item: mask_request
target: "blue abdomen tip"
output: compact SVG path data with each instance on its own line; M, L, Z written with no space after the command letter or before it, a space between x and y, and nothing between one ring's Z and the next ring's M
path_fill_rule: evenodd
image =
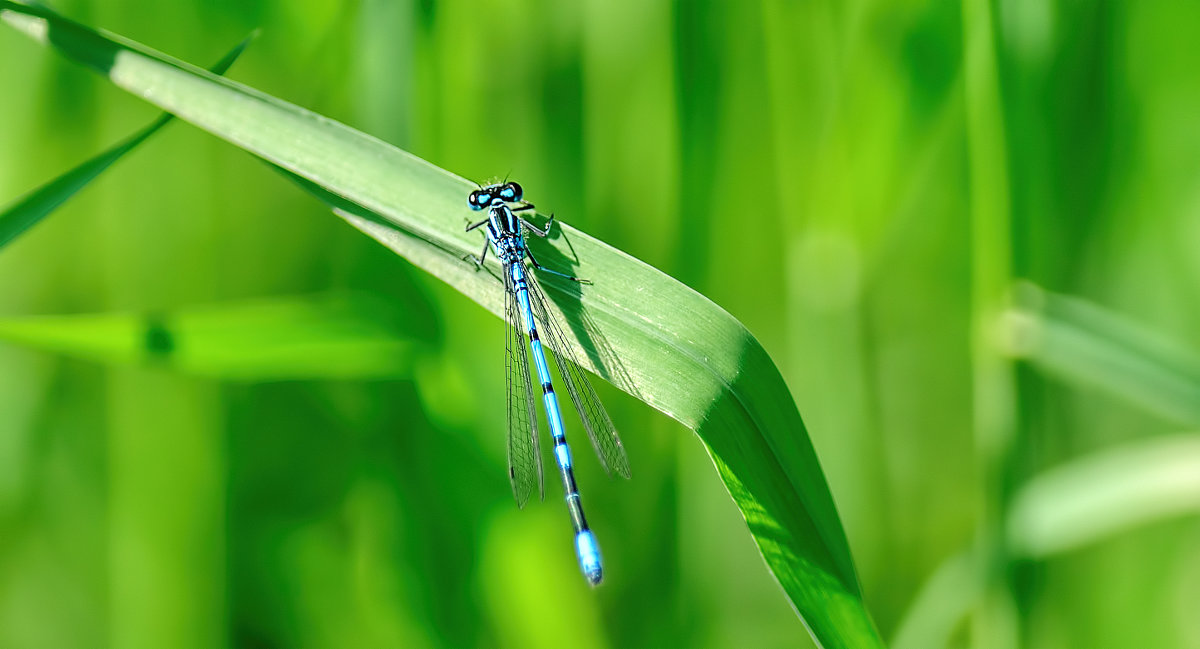
M591 585L595 586L601 582L603 575L600 555L597 542L593 534L589 529L577 534L576 540L577 552L581 569Z

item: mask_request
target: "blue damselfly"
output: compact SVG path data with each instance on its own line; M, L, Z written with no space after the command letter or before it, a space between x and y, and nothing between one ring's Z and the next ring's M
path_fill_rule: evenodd
M523 508L536 485L540 497L544 498L544 483L532 383L528 359L531 354L543 394L543 403L575 536L575 546L581 571L593 586L601 581L603 573L598 544L586 521L573 470L563 419L553 385L540 331L544 333L559 372L591 442L605 470L629 478L630 470L624 448L609 416L601 404L583 370L579 366L563 332L547 306L547 300L534 273L526 272L526 259L538 271L582 283L589 282L542 266L526 245L525 231L546 237L554 223L553 214L541 229L517 214L535 207L523 199L522 187L511 181L476 189L467 198L471 210L487 210L488 218L466 226L467 232L486 225L487 240L479 257L469 257L481 267L490 246L502 264L506 300L505 317L506 321L508 404L508 453L510 481L517 504Z

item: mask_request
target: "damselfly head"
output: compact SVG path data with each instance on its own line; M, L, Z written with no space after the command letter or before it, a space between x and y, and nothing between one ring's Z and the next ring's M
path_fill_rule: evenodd
M520 201L523 195L523 190L517 182L506 182L501 184L494 184L471 192L468 198L468 204L471 209L478 211L491 206L498 200L504 202L515 202Z

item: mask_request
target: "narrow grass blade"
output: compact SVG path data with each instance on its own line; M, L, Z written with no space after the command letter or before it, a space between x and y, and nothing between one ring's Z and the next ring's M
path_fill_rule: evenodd
M161 116L149 125L123 141L46 184L26 194L0 212L0 249L35 225L81 190L123 156L145 141L173 119L170 113ZM228 70L254 38L253 34L232 49L210 70L219 76Z
M891 649L941 649L948 646L955 631L965 618L983 592L983 580L976 570L979 564L970 552L963 552L943 562L921 588L903 618L890 644Z
M1091 387L1120 398L1183 425L1200 425L1200 356L1192 349L1129 321L1125 318L1082 300L1046 292L1032 285L1023 285L1017 293L1017 304L1005 319L1011 353L1050 373L1077 384Z
M1044 557L1103 540L1128 529L1167 518L1200 511L1200 435L1188 434L1139 441L1103 451L1048 471L1026 484L1017 495L1009 522L1008 535L1013 548L1030 557Z
M0 340L97 362L116 365L152 365L207 378L252 382L310 379L357 379L404 376L410 374L413 355L420 345L405 327L405 319L392 304L363 295L337 295L221 304L157 313L115 313L27 317L0 319Z
M726 485L744 515L765 560L818 643L825 648L868 648L882 645L863 600L841 523L802 419L780 373L756 339L733 317L699 294L649 266L568 226L548 242L533 242L539 261L579 276L603 280L587 287L548 279L543 283L552 310L559 312L581 365L696 431L707 446ZM479 233L464 233L465 199L473 184L380 141L328 119L119 38L99 34L47 11L0 1L0 19L110 79L115 84L280 167L334 207L338 215L499 316L504 300L493 273L476 271L462 256L480 245Z

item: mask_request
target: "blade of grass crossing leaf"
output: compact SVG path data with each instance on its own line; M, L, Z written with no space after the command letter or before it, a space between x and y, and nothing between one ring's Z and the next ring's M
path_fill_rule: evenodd
M48 183L22 196L0 213L0 249L35 225L81 190L123 156L145 141L173 119L170 113L161 116L149 125L113 147L92 158ZM254 38L252 34L227 53L211 70L217 74L224 74L232 65Z
M743 325L715 304L657 270L566 225L548 241L532 242L540 262L600 281L586 287L549 279L543 283L553 311L568 325L568 336L583 366L692 429L705 441L731 494L742 511L768 565L821 647L867 648L883 646L864 605L840 520L795 403L774 364ZM466 196L472 183L346 126L117 37L109 38L46 11L0 1L0 18L134 93L297 176L310 192L315 190L340 216L496 314L500 314L502 293L492 272L476 271L462 257L481 243L477 233L464 233Z

